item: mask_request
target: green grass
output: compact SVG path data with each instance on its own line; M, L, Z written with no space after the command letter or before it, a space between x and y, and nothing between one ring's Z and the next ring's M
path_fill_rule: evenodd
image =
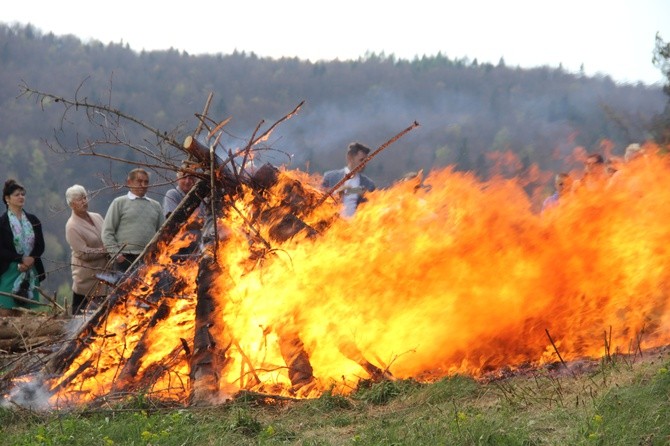
M362 383L357 391L347 397L326 392L318 399L299 401L279 401L269 404L257 398L241 398L218 407L177 409L162 409L141 395L122 406L106 409L80 409L75 412L38 413L17 409L0 409L0 432L2 444L11 445L345 445L367 446L392 445L608 445L670 445L670 352L661 352L636 362L614 357L573 373L561 369L550 372L543 369L489 382L479 382L465 376L455 376L428 385L409 380Z

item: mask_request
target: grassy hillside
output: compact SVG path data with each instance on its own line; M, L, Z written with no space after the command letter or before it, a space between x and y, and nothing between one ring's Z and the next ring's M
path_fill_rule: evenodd
M456 376L431 384L422 384L412 381L390 381L361 386L348 397L326 394L317 399L303 401L267 400L251 395L241 396L218 407L198 408L167 408L141 395L135 395L123 404L105 403L94 409L90 408L68 413L37 413L17 408L0 408L0 428L4 444L20 445L406 445L668 445L670 441L670 350L666 348L635 357L613 356L605 360L558 364L543 369L511 372L506 376L477 381L467 377Z

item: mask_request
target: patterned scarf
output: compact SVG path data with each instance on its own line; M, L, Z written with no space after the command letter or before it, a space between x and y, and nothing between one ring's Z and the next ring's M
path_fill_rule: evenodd
M29 255L33 248L35 241L35 235L33 227L24 212L21 212L21 216L19 219L12 211L8 212L10 225L13 235L13 241L16 252L22 256ZM36 281L36 272L34 267L29 270L21 274L19 274L13 285L13 294L24 295L23 297L34 296L34 288ZM23 284L23 289L21 293L18 293ZM27 295L23 294L27 291Z

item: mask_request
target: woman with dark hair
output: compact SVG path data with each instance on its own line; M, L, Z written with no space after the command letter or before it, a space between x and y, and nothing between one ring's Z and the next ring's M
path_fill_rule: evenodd
M41 257L45 247L41 223L37 217L24 211L25 198L26 192L25 188L14 180L10 179L5 182L3 190L3 199L8 211L0 216L0 292L9 293L32 300L39 301L39 294L36 288L45 277L45 273ZM0 308L12 309L18 306L31 307L31 305L13 298L4 294L0 294Z

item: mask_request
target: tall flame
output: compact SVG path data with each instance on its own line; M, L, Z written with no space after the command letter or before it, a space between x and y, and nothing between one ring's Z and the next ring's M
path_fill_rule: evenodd
M220 324L230 342L225 369L218 372L220 399L242 388L280 394L291 387L280 342L288 333L302 342L317 381L302 396L313 396L327 388L346 393L371 374L371 365L397 378L434 379L455 373L478 375L498 368L557 361L557 351L564 360L599 356L616 351L627 353L670 342L669 290L670 254L670 164L666 158L651 153L626 165L604 187L571 193L557 207L539 215L517 181L498 178L482 183L472 176L447 169L433 172L424 179L409 180L371 194L351 220L338 219L316 237L295 237L283 243L273 243L272 252L260 261L249 257L249 242L240 222L254 220L250 210L251 196L243 197L221 226L228 228L215 253L223 272L214 278L214 298L223 309ZM152 372L151 390L162 397L186 401L191 384L188 369L195 317L197 258L174 261L180 243L164 245L159 264L142 267L145 282L129 292L125 305L117 305L63 376L50 382L54 404L88 401L116 390L142 387L142 377ZM298 172L282 172L282 180L300 178L305 184L319 180ZM335 205L328 202L318 210L322 216L337 213ZM319 218L308 213L301 218L310 225ZM156 304L146 305L147 296L160 295ZM171 288L159 283L167 273ZM175 239L189 241L186 230ZM120 372L134 361L131 372ZM178 288L177 294L161 295Z

